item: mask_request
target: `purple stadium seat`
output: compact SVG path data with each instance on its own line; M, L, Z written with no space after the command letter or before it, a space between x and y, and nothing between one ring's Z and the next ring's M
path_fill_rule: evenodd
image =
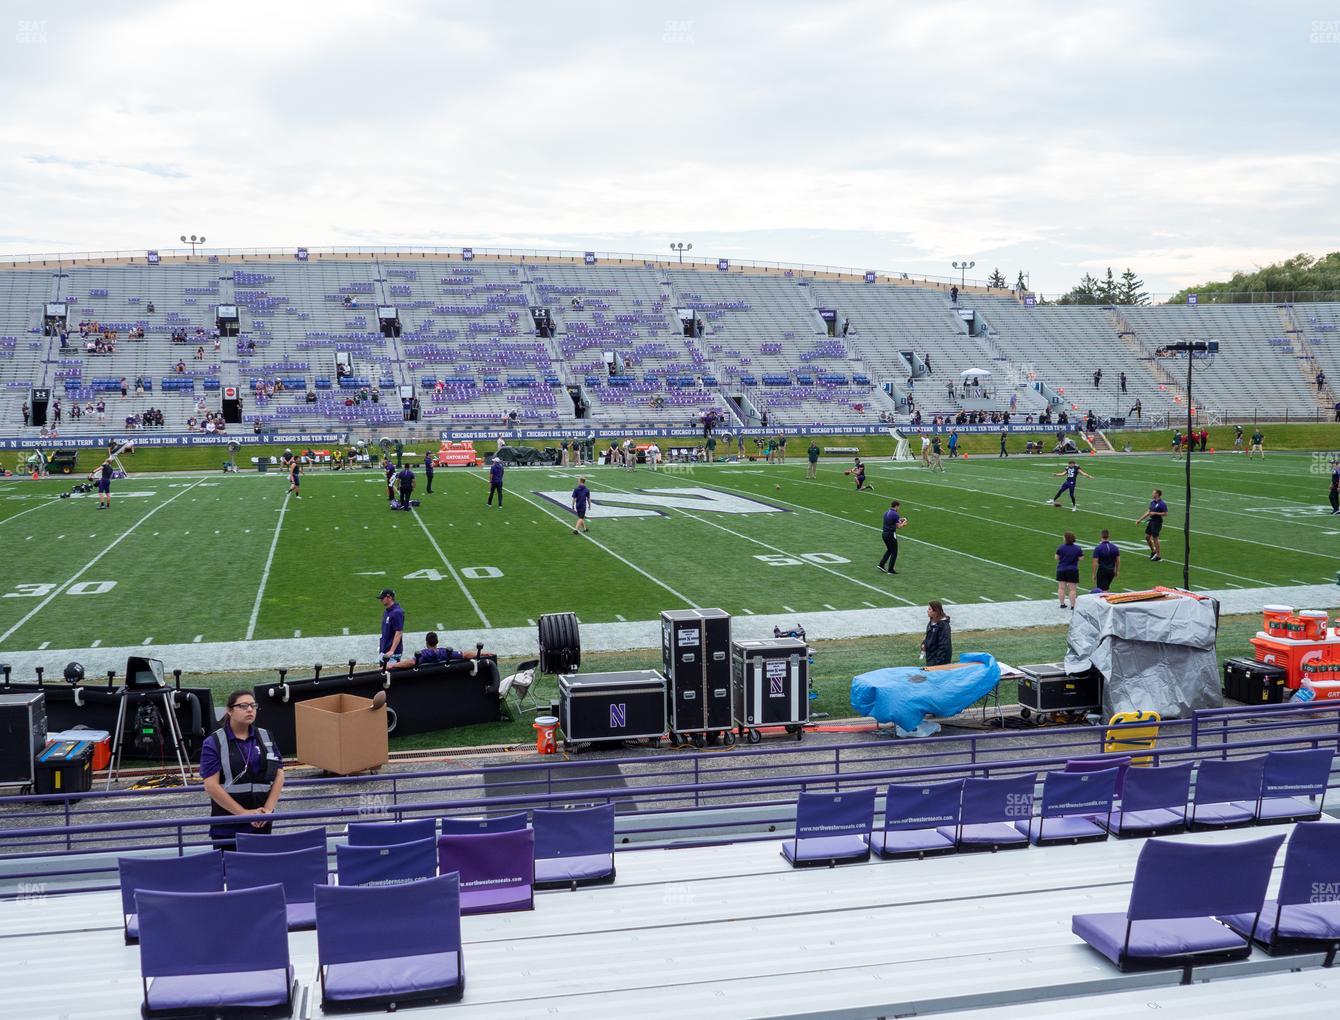
M1192 764L1188 762L1165 767L1132 768L1125 774L1120 811L1115 812L1102 825L1119 838L1167 835L1183 832L1186 828Z
M438 820L442 835L464 834L488 832L514 831L526 828L530 824L526 812L519 812L514 814L488 817L445 817Z
M803 792L799 794L796 807L795 833L791 840L782 844L781 853L793 867L828 866L866 861L870 858L870 838L873 827L875 789L865 789L838 793Z
M348 826L348 840L350 845L373 846L382 846L414 842L424 839L432 839L436 834L436 824L434 818L418 818L399 822L351 822Z
M1268 752L1265 759L1259 804L1248 801L1237 802L1236 807L1251 808L1258 823L1282 823L1318 820L1321 816L1323 802L1335 753L1328 749Z
M1253 824L1261 791L1265 757L1232 760L1202 759L1197 768L1194 801L1190 818L1190 827L1193 831L1239 827Z
M1015 821L1015 828L1039 846L1066 843L1105 841L1109 832L1100 821L1110 821L1119 769L1111 768L1093 772L1047 772L1043 778L1043 787L1038 816Z
M1028 835L1013 827L1016 821L1030 819L1037 774L1030 773L1022 776L997 779L971 778L965 779L960 816L957 824L937 827L940 834L951 839L960 851L992 851L1029 847Z
M327 839L325 827L311 829L267 834L239 832L236 837L236 845L239 852L251 854L272 853L286 853L298 850L314 848L327 849Z
M939 831L939 827L956 827L959 819L963 780L956 780L937 784L914 785L889 785L885 791L884 826L873 831L870 840L871 849L882 858L919 858L956 852L954 841Z
M336 844L337 873L340 886L386 885L399 884L434 877L437 873L437 863L434 840L424 839L402 844L383 846L369 846L342 844Z
M1265 901L1258 916L1249 912L1220 915L1219 919L1244 937L1253 937L1272 955L1324 950L1328 953L1325 966L1332 967L1340 942L1340 825L1323 822L1302 822L1295 826L1286 848L1277 899Z
M615 811L613 803L589 808L573 809L536 809L533 813L535 856L535 888L576 888L580 885L607 884L615 881L614 844Z
M132 858L118 858L118 867L123 918L123 932L126 944L133 944L139 940L139 920L136 913L135 898L136 891L147 890L171 892L220 892L225 888L223 853L216 849L176 857Z
M144 992L142 1011L144 1017L236 1014L242 1010L252 1015L291 1016L295 986L289 959L284 894L280 885L225 892L161 892L142 890L135 895L140 922L140 962Z
M1072 916L1072 931L1123 971L1175 967L1184 967L1183 983L1189 983L1191 966L1245 958L1251 954L1250 943L1214 919L1219 914L1247 914L1255 920L1259 917L1277 850L1285 837L1279 835L1244 843L1208 845L1153 839L1143 845L1136 867L1128 909L1123 913L1080 914Z
M1106 758L1084 759L1075 759L1067 760L1064 771L1073 773L1080 772L1093 772L1116 768L1118 772L1115 793L1119 799L1122 795L1126 774L1131 767L1132 760L1130 756L1119 756Z
M444 835L437 840L438 869L441 874L456 872L460 877L461 914L471 914L534 909L533 893L535 870L535 833L532 828L511 831Z
M456 1001L462 997L465 981L461 939L459 878L455 873L393 887L375 888L322 887L317 890L316 907L319 975L322 984L322 1012Z
M289 930L309 929L315 925L314 888L328 883L326 848L310 848L281 853L262 853L224 852L224 863L229 890L252 888L274 884L281 885L284 890Z

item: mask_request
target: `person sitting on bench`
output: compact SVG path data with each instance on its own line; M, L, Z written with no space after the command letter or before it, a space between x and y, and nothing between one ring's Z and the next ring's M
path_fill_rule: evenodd
M445 646L439 647L437 632L427 632L425 639L426 646L415 653L412 659L407 658L396 662L389 663L387 669L392 670L410 668L444 662L475 659L477 657L491 657L491 653L480 651L460 651Z

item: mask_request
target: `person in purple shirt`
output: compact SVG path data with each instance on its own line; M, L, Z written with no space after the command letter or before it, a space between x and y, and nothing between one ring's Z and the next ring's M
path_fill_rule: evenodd
M1167 504L1162 498L1161 489L1154 489L1148 510L1137 519L1136 524L1147 521L1145 532L1146 543L1150 550L1150 561L1155 562L1161 562L1161 529L1168 512Z
M504 467L500 459L495 456L492 460L489 477L490 485L487 504L493 506L493 497L496 491L498 499L498 507L501 508L503 500L503 486Z
M411 511L411 497L415 482L415 474L407 463L396 475L399 491L400 509L407 512Z
M237 830L249 826L249 831L268 834L272 823L264 817L273 813L284 786L283 760L277 747L267 731L255 725L258 706L252 691L238 690L228 694L223 724L206 738L202 746L199 768L204 787L211 800L211 816L243 816L242 820L210 825L210 836L218 849L234 849Z
M389 665L387 669L407 669L440 663L473 659L479 656L487 656L492 653L471 651L460 651L447 646L439 646L439 635L435 632L427 632L425 636L425 647L416 652L412 659L405 659Z
M1058 584L1058 596L1061 608L1074 608L1076 597L1076 587L1079 579L1078 574L1079 561L1084 558L1084 551L1076 542L1076 536L1071 532L1065 532L1063 544L1057 548L1055 555L1056 563L1056 576ZM1067 593L1069 597L1069 606L1067 606Z
M1061 496L1068 492L1071 503L1072 512L1077 511L1076 498L1076 489L1078 477L1082 476L1091 479L1095 476L1090 475L1077 465L1076 461L1071 459L1064 470L1053 475L1059 477L1064 476L1063 483L1054 497L1045 502L1059 508L1061 505L1059 501Z
M383 666L390 662L398 662L403 656L403 637L405 621L404 611L395 600L395 591L385 587L378 596L384 607L379 648L379 656Z
M1094 587L1103 592L1108 592L1119 573L1119 562L1120 550L1109 538L1109 530L1103 529L1101 533L1101 541L1095 548L1093 554L1093 579Z
M900 513L900 502L896 500L891 502L890 508L883 514L882 536L885 547L885 553L878 565L878 569L889 574L897 574L895 567L898 554L898 541L897 532L907 525L907 521Z
M590 491L586 484L586 477L579 477L578 483L571 496L573 509L578 520L573 530L574 536L580 532L589 532L589 527L586 518L588 507L593 502Z

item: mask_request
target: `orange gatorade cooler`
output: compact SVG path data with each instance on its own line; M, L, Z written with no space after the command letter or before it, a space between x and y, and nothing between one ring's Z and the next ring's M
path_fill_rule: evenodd
M1328 615L1326 611L1318 610L1305 610L1297 612L1297 619L1302 623L1302 630L1301 637L1305 640L1319 641L1324 640L1327 636Z
M1262 632L1250 639L1257 661L1277 665L1287 670L1286 687L1297 690L1304 676L1314 675L1319 676L1324 672L1320 664L1340 659L1340 634L1334 628L1326 632L1331 636L1319 641L1294 640L1280 637L1272 637Z
M1285 637L1289 635L1286 629L1286 622L1294 613L1293 607L1281 605L1265 605L1263 609L1263 629L1267 635L1274 637Z
M557 717L551 716L540 716L535 719L533 726L537 733L536 742L536 753L542 755L555 754L557 749L556 742L556 731L559 721Z

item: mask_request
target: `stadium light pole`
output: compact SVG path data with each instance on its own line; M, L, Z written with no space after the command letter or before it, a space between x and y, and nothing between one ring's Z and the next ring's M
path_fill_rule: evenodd
M188 236L184 234L180 236L181 243L190 243L194 257L196 245L203 245L206 241L205 236L201 235L198 237L194 234Z
M671 250L677 252L679 263L682 264L684 251L692 250L693 243L677 242L671 242L670 245Z
M1194 404L1192 392L1194 360L1196 354L1211 356L1218 352L1218 341L1187 341L1162 346L1156 351L1161 354L1184 353L1187 359L1186 397L1187 401L1187 427L1185 439L1185 491L1183 585L1184 590L1190 590L1189 575L1191 552L1192 458L1192 448L1191 436L1194 419Z
M960 284L960 291L965 287L965 278L966 270L975 267L975 261L963 260L965 261L952 261L953 268L960 270L961 277Z

